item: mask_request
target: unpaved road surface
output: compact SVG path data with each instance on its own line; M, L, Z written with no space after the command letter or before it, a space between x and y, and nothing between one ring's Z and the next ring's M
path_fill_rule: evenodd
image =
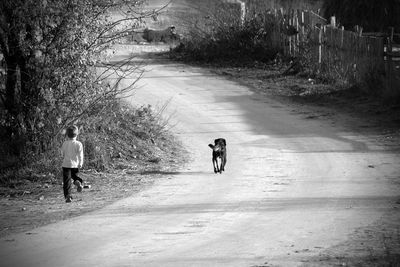
M399 177L400 153L382 146L372 138L352 132L322 120L311 120L279 103L251 92L248 88L199 68L170 63L158 64L148 65L148 71L140 82L142 86L130 100L133 105L149 104L160 108L169 103L162 113L189 152L182 156L190 158L190 163L175 173L167 173L150 188L98 211L23 233L4 237L0 241L0 266L50 266L298 266L303 264L310 258L348 239L355 230L372 224L392 208L399 195L398 186L390 181ZM217 137L226 138L228 147L228 162L224 174L214 174L212 170L210 143Z

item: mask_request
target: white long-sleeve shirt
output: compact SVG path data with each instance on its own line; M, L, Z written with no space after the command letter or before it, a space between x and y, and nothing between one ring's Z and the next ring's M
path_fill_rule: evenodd
M63 158L63 160L62 167L67 168L81 168L83 164L83 158L84 160L83 151L83 147L82 143L76 140L76 138L71 138L73 139L65 140L63 144L61 150L61 154Z

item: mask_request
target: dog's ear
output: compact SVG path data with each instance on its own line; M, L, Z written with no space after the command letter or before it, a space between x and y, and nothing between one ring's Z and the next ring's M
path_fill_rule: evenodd
M223 142L226 147L226 140L224 139L222 139Z
M214 145L210 144L208 145L212 150L214 147Z

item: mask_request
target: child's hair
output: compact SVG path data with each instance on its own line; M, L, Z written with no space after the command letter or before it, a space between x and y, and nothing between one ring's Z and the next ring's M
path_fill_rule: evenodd
M72 125L68 127L66 131L66 135L70 138L73 138L77 136L79 132L78 127L74 125Z

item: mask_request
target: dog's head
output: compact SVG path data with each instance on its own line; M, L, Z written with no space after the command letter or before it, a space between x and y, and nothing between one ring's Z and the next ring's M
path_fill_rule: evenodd
M226 145L226 140L222 138L219 138L214 140L214 145L210 144L209 143L209 147L213 149L213 151L218 152L225 149Z
M224 147L226 146L226 140L223 138L217 138L219 139L215 139L214 142L215 146L219 146Z

